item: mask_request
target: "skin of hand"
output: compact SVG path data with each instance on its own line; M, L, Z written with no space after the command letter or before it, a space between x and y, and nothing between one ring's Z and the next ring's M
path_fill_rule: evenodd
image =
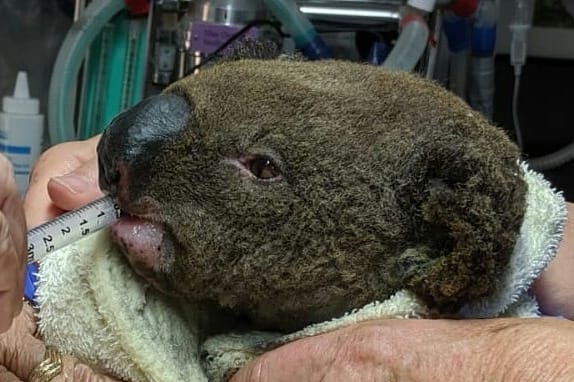
M546 314L556 316L561 316L574 321L574 223L572 222L574 215L574 204L567 202L568 216L569 218L566 224L562 241L558 250L556 257L549 265L542 276L536 280L533 286L533 292L537 297L542 311Z
M22 205L13 173L11 162L4 156L0 154L0 333L8 330L14 318L21 311L26 265L26 229Z
M377 320L345 328L318 336L297 341L265 354L242 369L232 378L230 382L335 381L499 381L571 381L574 377L574 322L553 318L531 319L501 318L484 320Z
M101 196L98 185L97 164L95 150L99 137L84 141L64 143L50 148L38 159L32 174L29 189L24 202L27 225L31 228L55 217L63 211L79 207ZM32 370L44 359L45 349L44 343L34 335L36 331L36 324L31 307L26 303L20 314L15 318L12 327L5 333L0 335L0 382L25 381ZM73 357L63 356L63 372L51 382L73 381L82 382L110 382L118 380L96 373ZM21 211L20 223L22 227L22 236L20 240L25 241L24 211ZM19 293L18 300L21 305L23 294ZM21 207L21 201L10 203ZM23 286L20 282L17 290L23 290ZM25 254L25 246L22 242L22 250ZM25 272L25 257L22 268ZM4 270L4 265L0 265L0 270ZM6 187L0 187L2 193ZM4 280L0 277L0 284ZM1 171L0 176L6 172ZM1 220L0 225L5 223Z
M98 185L98 173L96 149L100 136L99 135L84 141L76 141L63 143L52 147L42 154L35 165L30 181L30 185L24 201L25 212L28 228L32 228L59 215L64 211L75 209L103 196Z
M330 380L358 380L373 379L383 381L401 379L425 381L440 380L572 380L574 360L574 325L571 321L548 318L540 319L509 319L484 320L377 320L337 330L326 334L297 341L265 354L238 372L233 378L233 382L253 381ZM62 211L78 207L101 196L98 186L95 149L99 136L87 141L66 143L56 146L45 153L36 166L26 202L29 226L33 226L57 216ZM574 243L574 224L568 223L556 260L536 283L536 292L542 298L541 305L566 312L574 296L574 282L567 276L574 273L573 249ZM87 382L100 377L90 373ZM556 299L551 296L558 290L563 290ZM569 213L574 214L573 204L568 204Z
M32 308L26 304L10 329L6 333L0 334L0 382L5 382L26 381L33 368L39 364L44 358L46 348L43 342L33 335L37 330ZM63 369L61 374L54 378L51 382L112 382L117 380L109 377L98 375L91 370L88 366L78 362L74 357L63 356Z

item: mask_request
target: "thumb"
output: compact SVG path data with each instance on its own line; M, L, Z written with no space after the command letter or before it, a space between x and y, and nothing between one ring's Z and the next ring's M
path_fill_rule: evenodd
M42 154L35 164L31 175L29 187L25 197L24 204L26 215L26 220L29 228L36 226L59 215L65 210L83 205L99 196L97 181L97 159L96 147L99 140L99 135L84 141L68 142L53 146ZM78 174L80 180L74 183L70 178L58 178L65 174L74 174ZM84 179L85 187L81 186Z
M90 202L103 196L98 183L98 171L97 158L93 157L71 172L67 174L49 179L47 186L49 195L54 205L63 210L71 210L82 206Z
M19 378L3 366L0 366L0 382L22 382L22 379Z
M10 373L4 373L0 374L0 382L11 380L12 374L21 379L26 380L31 370L42 361L45 347L41 340L33 336L36 329L34 313L31 307L26 303L19 316L15 319L11 328L6 332L0 335L0 364L7 369Z

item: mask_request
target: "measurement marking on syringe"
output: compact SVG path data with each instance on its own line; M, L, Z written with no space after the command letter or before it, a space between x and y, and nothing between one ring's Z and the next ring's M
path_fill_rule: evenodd
M28 263L40 260L46 254L52 252L80 239L109 225L119 218L120 214L119 208L110 197L105 197L89 204L79 209L68 212L51 221L37 227L28 232Z

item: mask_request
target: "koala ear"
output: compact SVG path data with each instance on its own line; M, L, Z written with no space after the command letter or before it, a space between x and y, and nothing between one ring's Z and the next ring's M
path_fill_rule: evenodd
M225 62L246 59L251 59L270 60L278 58L281 53L281 45L278 41L270 39L261 40L257 39L243 38L232 43L220 51L207 58L200 66L205 68Z
M213 53L205 58L202 62L187 71L187 75L194 73L198 68L206 69L212 66L225 62L246 59L251 59L270 60L278 58L281 52L281 46L279 42L272 40L258 40L247 38L240 38L236 41L232 42L228 45L223 46Z
M302 53L298 52L291 54L286 54L281 52L281 43L273 40L244 40L246 41L239 42L231 47L231 53L228 53L224 56L222 55L214 59L214 62L230 61L244 59L254 59L267 60L276 59L288 61L307 61L307 59Z
M270 40L265 40L245 39L243 40L231 45L228 51L219 57L220 61L247 59L275 59L281 54L281 46L276 41Z

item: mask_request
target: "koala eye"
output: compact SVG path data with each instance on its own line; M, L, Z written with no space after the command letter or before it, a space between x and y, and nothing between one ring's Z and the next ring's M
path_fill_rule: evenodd
M260 179L267 180L273 179L279 177L281 174L278 168L272 159L268 157L264 156L255 156L257 157L250 158L245 165L254 176Z

